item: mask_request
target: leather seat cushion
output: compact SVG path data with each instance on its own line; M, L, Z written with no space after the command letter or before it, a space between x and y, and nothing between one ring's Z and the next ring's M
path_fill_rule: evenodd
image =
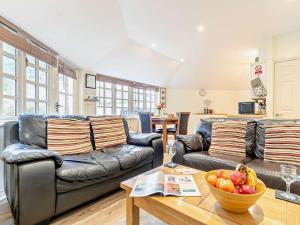
M263 159L254 159L248 163L247 164L250 168L254 169L256 173L258 178L260 179L265 183L267 187L275 189L283 190L287 189L286 188L285 182L281 179L279 172L280 174L280 163L276 163L264 161ZM300 181L296 181L298 182L294 182L291 186L291 192L300 195ZM300 171L300 167L296 167L299 168L296 170Z
M210 153L206 151L202 151L198 152L194 152L186 154L183 157L183 164L190 167L201 170L206 171L208 171L218 169L235 169L238 163L239 164L243 164L251 160L251 159L247 157L243 157L227 155L212 153Z
M143 162L145 164L144 165L148 163L153 161L154 157L154 151L152 147L140 146L131 145L125 144L127 145L122 145L109 148L106 148L102 151L104 152L118 161L122 170L128 169L129 168L134 167L138 164Z
M117 172L120 171L120 165L117 159L107 154L100 151L93 151L93 152L85 154L72 155L64 156L63 159L64 161L62 166L56 170L57 177L63 180L72 181L79 181L98 178L108 176Z

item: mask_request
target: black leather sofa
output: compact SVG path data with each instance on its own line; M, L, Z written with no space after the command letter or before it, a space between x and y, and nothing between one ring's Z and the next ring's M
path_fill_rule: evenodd
M211 143L211 135L212 123L216 121L220 122L233 119L218 118L218 119L201 120L200 125L195 133L196 134L184 135L179 135L174 143L174 148L176 148L176 154L174 157L174 162L183 165L204 171L208 171L218 169L235 169L238 164L244 164L252 168L256 171L258 178L262 180L266 185L266 186L274 189L285 190L286 188L285 182L280 177L280 164L271 162L264 161L263 157L264 141L264 124L269 123L281 123L292 122L299 123L299 120L288 121L280 120L260 120L262 121L246 120L251 124L255 123L255 130L254 141L247 140L247 146L246 156L242 157L212 153L208 151ZM291 184L291 192L300 195L300 180ZM298 167L298 175L300 172L300 167Z
M94 151L88 154L84 154L60 156L57 153L47 149L47 135L46 131L47 121L47 117L41 116L28 115L26 116L20 116L18 122L9 122L5 124L5 148L2 154L2 158L4 162L5 191L16 223L21 225L44 224L48 224L51 218L89 201L102 196L119 188L120 182L149 170L163 164L163 147L161 135L152 133L148 134L130 134L126 120L123 121L127 138L127 144L100 151Z

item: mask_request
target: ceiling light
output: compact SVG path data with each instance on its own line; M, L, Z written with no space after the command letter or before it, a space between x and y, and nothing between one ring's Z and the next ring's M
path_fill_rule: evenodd
M184 58L180 58L180 62L183 63L184 62Z
M154 48L156 48L156 44L154 43L152 43L151 47Z
M205 28L205 27L201 25L199 25L197 29L198 32L203 32Z

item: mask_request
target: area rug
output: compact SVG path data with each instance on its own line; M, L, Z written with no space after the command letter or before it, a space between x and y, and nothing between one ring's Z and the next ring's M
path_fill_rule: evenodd
M140 210L140 225L167 225L167 224L153 216L143 210ZM119 222L114 225L126 225L126 218L122 218Z

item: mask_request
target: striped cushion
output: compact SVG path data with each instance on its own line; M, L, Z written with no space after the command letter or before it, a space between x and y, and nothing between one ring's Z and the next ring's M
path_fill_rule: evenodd
M47 132L48 149L56 151L61 155L69 155L74 154L87 153L92 151L92 147L90 139L90 128L89 121L85 121L72 119L64 119L56 118L54 119L48 119Z
M274 162L281 163L293 164L300 167L300 124L295 124L289 123L291 124L275 124L265 125L265 141L264 158L266 161L270 161Z
M96 150L100 150L104 148L124 144L126 143L126 136L123 123L122 118L118 116L114 116L116 117L90 117L89 119L91 122L92 127L93 131Z
M219 122L213 123L212 128L212 142L209 151L211 153L227 154L230 155L246 157L246 134L247 122L227 121L229 122Z

